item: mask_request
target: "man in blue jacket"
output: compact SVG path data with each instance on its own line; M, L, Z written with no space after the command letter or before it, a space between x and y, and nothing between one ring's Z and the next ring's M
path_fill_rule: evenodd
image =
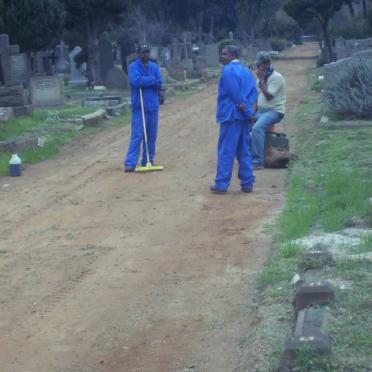
M214 186L209 187L213 193L225 193L229 187L235 158L236 157L239 163L239 168L238 175L241 185L241 190L248 193L252 191L254 180L252 159L250 151L250 138L249 133L250 125L254 117L253 107L257 98L257 92L253 75L238 59L239 51L237 47L232 45L227 45L222 49L221 56L221 61L224 65L218 87L217 112L217 121L220 125L220 133L218 143L217 173Z
M126 172L134 172L139 156L141 145L144 139L140 98L140 87L142 90L147 134L149 157L151 164L154 162L158 124L159 95L162 84L162 80L159 68L156 63L150 61L150 49L147 44L143 44L138 47L138 57L134 62L130 64L129 71L129 78L131 90L132 117L131 128L131 136L128 150L124 165ZM143 145L143 152L141 165L146 166L146 147Z

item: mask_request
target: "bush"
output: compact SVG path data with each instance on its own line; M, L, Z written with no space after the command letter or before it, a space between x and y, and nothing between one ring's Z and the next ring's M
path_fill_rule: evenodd
M238 42L236 41L238 40L229 39L225 39L221 41L220 41L219 46L219 50L220 54L222 50L226 45L236 45L238 47L240 46Z
M345 28L340 31L340 36L341 36L346 39L361 39L368 38L370 34L370 28L368 22L368 20L357 18L356 18Z
M363 118L372 117L372 86L370 82L372 77L372 58L369 58L365 55L360 54L357 58L352 58L349 63L345 63L336 70L325 89L325 96L330 108L337 113L343 116L353 116Z
M270 40L270 44L273 50L278 52L283 51L286 47L286 41L280 38L276 37L272 37Z

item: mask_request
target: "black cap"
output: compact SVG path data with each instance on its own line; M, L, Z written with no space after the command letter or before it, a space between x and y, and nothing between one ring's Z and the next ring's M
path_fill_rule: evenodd
M150 47L147 43L142 43L144 44L140 44L137 49L137 52L141 52L150 51L151 48Z

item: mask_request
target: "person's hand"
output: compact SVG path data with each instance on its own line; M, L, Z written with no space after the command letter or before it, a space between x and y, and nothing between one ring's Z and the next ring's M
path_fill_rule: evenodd
M260 82L263 80L264 80L265 76L265 71L261 70L262 69L257 69L256 71L256 75Z
M241 103L237 105L239 110L243 112L246 112L247 111L247 107L245 103Z

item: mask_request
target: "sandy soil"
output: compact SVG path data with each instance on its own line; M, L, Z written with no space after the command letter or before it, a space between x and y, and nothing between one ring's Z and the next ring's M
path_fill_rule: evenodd
M66 146L57 158L27 168L22 177L15 179L0 177L0 370L5 372L162 371L239 371L245 336L254 318L249 306L255 297L254 278L261 270L270 251L271 240L262 228L282 207L285 170L265 170L258 172L254 194L241 194L236 176L227 195L211 195L208 189L214 178L218 126L214 123L216 88L214 84L201 92L162 107L157 161L166 167L165 172L148 174L125 174L122 170L122 156L128 145L129 127L107 131ZM288 80L289 114L295 109L302 95L308 62L295 58L290 61L280 61L275 64ZM291 52L292 57L303 57L315 54L316 45L308 44Z

